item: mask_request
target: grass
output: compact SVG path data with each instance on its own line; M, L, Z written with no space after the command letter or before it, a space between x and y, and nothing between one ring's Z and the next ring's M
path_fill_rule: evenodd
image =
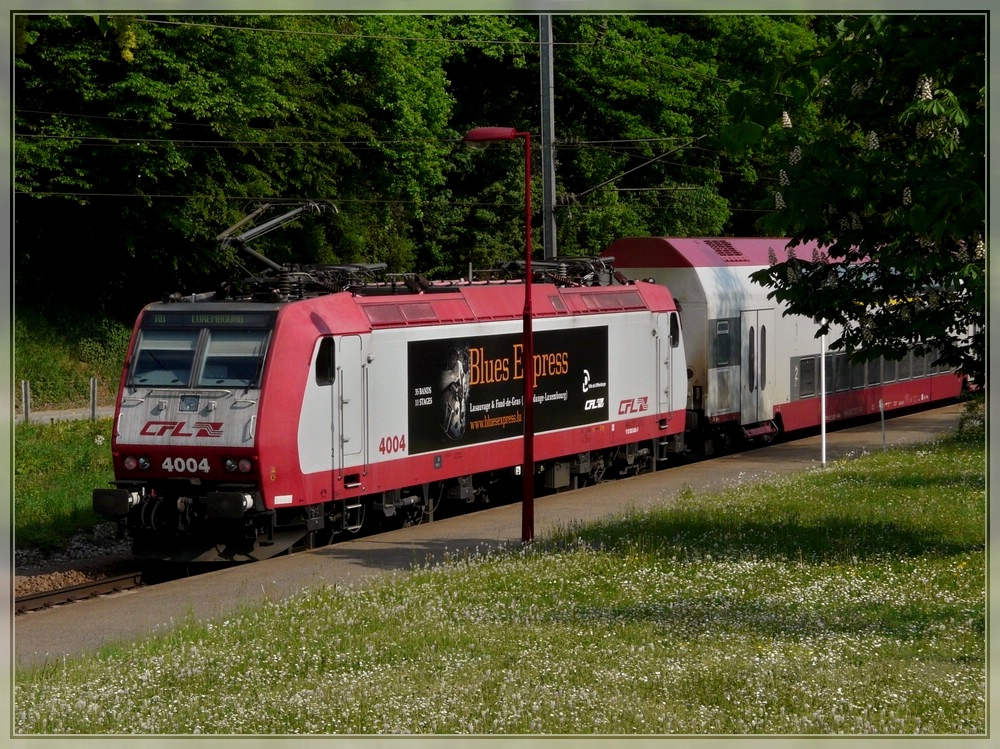
M71 421L48 424L18 423L14 428L13 513L15 546L20 549L31 548L46 550L61 548L76 533L90 530L95 524L106 520L95 515L92 510L92 489L108 486L114 476L110 446L112 419L99 419L95 421Z
M96 655L56 662L15 673L13 721L15 734L954 734L986 735L985 562L985 441L981 417L958 436L916 449L893 450L833 464L825 470L705 495L684 491L667 507L577 527L498 553L462 552L448 562L361 586L314 588L210 622L181 621L175 629L138 642L107 647Z
M44 551L63 547L74 534L90 531L96 523L107 521L92 514L92 488L108 486L113 477L110 449L111 419L103 419L92 422L14 424L13 498L13 522L16 548L38 548ZM20 420L22 412L20 381L28 380L33 414L43 409L79 407L90 405L90 377L97 378L97 396L99 405L113 404L131 329L127 325L104 318L89 316L72 309L46 312L18 303L14 328L15 378L14 407Z

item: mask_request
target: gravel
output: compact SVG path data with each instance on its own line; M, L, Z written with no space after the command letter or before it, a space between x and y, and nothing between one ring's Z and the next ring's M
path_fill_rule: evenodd
M103 523L96 526L91 533L81 533L73 537L63 549L47 554L35 549L14 550L14 596L18 597L88 582L123 571L131 566L130 542L126 539L115 540L115 524Z

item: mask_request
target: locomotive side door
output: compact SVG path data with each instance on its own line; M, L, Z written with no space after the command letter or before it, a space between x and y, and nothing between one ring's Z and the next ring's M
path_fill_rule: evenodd
M339 385L337 405L340 426L339 447L341 468L355 461L350 458L361 453L365 442L365 405L363 401L361 338L357 336L343 336L340 340L340 350L337 362L337 381Z
M679 318L676 312L658 314L656 342L657 362L657 383L658 401L655 405L658 413L668 413L678 408L674 403L674 380L673 364L674 350L679 348L681 343Z
M741 336L740 340L741 356L741 424L747 425L771 420L773 416L773 386L775 353L775 341L770 338L774 330L774 308L769 309L745 310L741 311Z

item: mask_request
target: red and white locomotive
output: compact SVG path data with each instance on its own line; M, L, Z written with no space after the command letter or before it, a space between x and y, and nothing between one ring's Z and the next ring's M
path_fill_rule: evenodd
M688 380L687 447L693 454L711 454L714 449L749 438L770 438L780 433L818 426L821 422L821 360L825 363L826 421L833 422L958 397L964 381L948 368L933 365L935 354L919 355L912 352L899 361L877 358L863 364L851 364L844 352L822 354L818 323L799 315L786 315L786 305L767 298L770 290L752 282L750 274L787 255L788 239L760 238L695 238L633 237L616 240L606 250L620 272L666 285L675 297L684 330ZM803 243L794 248L795 257L809 261L819 249L815 243ZM841 330L832 326L830 335L837 338Z
M122 531L131 536L135 555L165 560L260 559L285 550L293 543L325 543L335 532L358 530L367 514L413 521L432 513L441 500L470 502L521 481L524 379L526 367L534 366L534 459L539 489L559 489L619 474L648 470L675 450L685 422L686 366L678 313L667 287L646 282L615 284L603 262L583 261L592 279L578 284L539 279L532 285L534 363L522 359L523 281L430 283L414 276L403 282L357 283L335 292L313 272L278 273L278 282L262 299L219 300L201 297L149 304L138 317L122 375L112 442L114 487L94 489L94 511L117 518ZM322 271L362 269L342 266Z

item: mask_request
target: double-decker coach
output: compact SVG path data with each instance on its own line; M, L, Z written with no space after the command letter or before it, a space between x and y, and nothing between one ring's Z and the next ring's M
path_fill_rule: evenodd
M820 325L807 317L787 314L787 305L768 298L769 289L754 283L749 276L789 253L787 238L700 238L633 237L616 240L604 253L615 258L616 269L634 278L647 278L668 286L676 300L684 330L688 384L687 446L692 452L708 454L739 439L768 439L782 432L820 425L821 415L821 341L817 336ZM825 360L828 422L957 397L963 381L947 368L932 366L935 356L909 353L899 361L877 358L863 364L851 364L843 352L827 353ZM820 250L815 243L802 243L792 249L796 258L808 261ZM831 326L831 337L839 336L840 330Z

